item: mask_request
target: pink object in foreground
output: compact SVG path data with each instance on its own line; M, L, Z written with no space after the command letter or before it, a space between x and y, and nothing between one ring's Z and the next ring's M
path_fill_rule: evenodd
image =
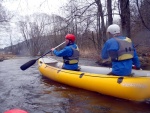
M29 113L23 110L17 109L14 109L6 111L3 113Z

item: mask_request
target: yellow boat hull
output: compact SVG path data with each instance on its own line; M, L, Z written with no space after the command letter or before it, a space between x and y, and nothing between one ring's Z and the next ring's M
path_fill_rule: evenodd
M76 71L66 70L59 68L58 63L59 62L46 63L41 59L39 59L38 63L39 67L38 68L41 74L46 77L52 80L68 85L84 89L91 91L97 92L106 95L113 96L119 98L130 100L139 101L143 101L150 98L150 77L141 75L143 76L128 77L114 76L110 76L106 74L99 74L86 72L82 71L82 67L81 66L81 71ZM63 63L59 63L59 65L61 64Z

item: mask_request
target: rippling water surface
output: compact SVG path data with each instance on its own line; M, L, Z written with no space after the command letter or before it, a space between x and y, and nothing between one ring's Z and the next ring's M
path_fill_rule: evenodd
M7 110L17 108L25 110L29 112L30 113L150 113L150 101L141 102L125 101L127 100L118 99L113 97L102 95L98 93L88 91L72 87L55 82L45 78L41 76L37 68L36 64L24 71L21 71L19 67L28 61L32 59L33 58L16 58L18 59L14 59L6 60L0 63L0 113L2 113ZM81 62L85 64L86 65L97 65L92 61L82 60Z

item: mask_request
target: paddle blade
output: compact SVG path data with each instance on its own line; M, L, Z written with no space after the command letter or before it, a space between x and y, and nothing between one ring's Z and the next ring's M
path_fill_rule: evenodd
M36 60L32 60L24 64L20 67L21 70L25 70L34 64L35 64Z

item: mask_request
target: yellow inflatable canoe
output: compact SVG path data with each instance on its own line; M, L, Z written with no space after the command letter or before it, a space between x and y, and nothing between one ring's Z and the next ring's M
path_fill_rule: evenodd
M80 71L73 71L69 70L61 69L62 65L62 63L57 61L53 59L47 58L40 58L38 61L38 68L41 74L46 77L50 79L61 83L66 84L71 86L80 88L96 92L106 95L113 96L119 98L130 100L139 101L143 101L147 99L150 99L150 71L134 70L132 72L134 75L132 77L128 77L116 76L107 75L111 70L111 68L102 67L82 66Z

